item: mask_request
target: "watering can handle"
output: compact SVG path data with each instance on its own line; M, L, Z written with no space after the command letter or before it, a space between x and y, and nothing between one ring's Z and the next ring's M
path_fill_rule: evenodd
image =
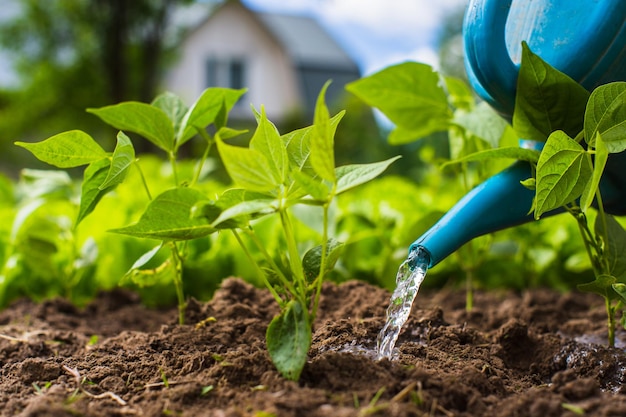
M500 0L496 1L484 0L471 0L465 18L464 24L465 60L466 70L474 88L480 87L483 91L479 92L487 102L499 112L509 117L513 114L516 85L518 73L518 66L512 61L507 48L505 34L506 21L511 7L512 0Z

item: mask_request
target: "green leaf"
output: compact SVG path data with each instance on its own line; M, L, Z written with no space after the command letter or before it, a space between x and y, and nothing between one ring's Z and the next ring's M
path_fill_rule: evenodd
M268 193L281 185L272 174L270 164L265 155L256 150L227 144L216 134L216 140L217 148L223 163L231 179L240 187L252 191Z
M336 168L337 184L336 194L340 194L346 191L371 180L375 178L383 172L395 161L402 156L397 156L386 160L374 163L364 164L355 164L342 166Z
M615 294L612 290L612 286L617 282L615 277L608 275L600 275L591 282L577 285L577 288L581 291L585 292L589 292L597 294L607 299L613 299Z
M304 256L302 262L305 276L310 283L317 278L319 274L321 266L322 245L318 245L307 251ZM331 238L327 243L326 247L325 274L332 271L341 254L344 244Z
M176 133L179 129L183 118L187 111L187 107L180 97L170 92L165 92L156 97L152 102L151 105L160 109L166 114L172 123L172 124Z
M265 194L253 192L242 189L228 189L222 193L217 201L201 201L195 204L192 210L192 217L203 217L210 223L214 223L224 211L246 202L269 200ZM235 217L231 216L234 211L232 211L229 219L221 218L219 224L215 224L216 229L225 229L242 228L246 226L250 220L256 218L258 213L246 213L240 212L239 216ZM277 201L271 198L271 201Z
M408 62L388 67L379 72L346 85L347 90L355 95L369 105L377 108L397 126L389 138L389 143L398 144L407 143L426 136L435 132L447 130L452 115L446 94L440 83L439 75L429 65L412 62Z
M525 42L522 45L522 59L518 78L515 108L513 119L513 126L520 138L541 141L545 141L553 131L562 130L571 137L575 137L582 130L586 104L590 93L569 77L554 68L545 62L538 56L532 53Z
M77 130L73 130L58 134L38 143L15 142L15 145L22 147L28 150L41 161L60 168L69 168L81 166L105 158L107 154L95 141L91 136L84 132Z
M501 117L486 103L482 102L469 111L463 110L457 110L454 115L453 123L461 127L468 133L475 135L489 143L494 148L499 146L500 139L503 135L507 126L506 121Z
M270 356L277 369L285 378L296 381L298 380L306 362L309 349L311 345L312 336L308 313L298 300L293 300L288 303L283 311L271 321L266 333L267 347Z
M204 129L209 125L214 122L220 113L224 111L229 112L242 95L246 93L246 89L235 90L226 88L212 87L205 90L192 106L188 110L183 119L180 127L176 134L176 147L180 146L196 135L199 130Z
M495 159L510 159L521 160L533 163L537 163L540 156L540 152L536 150L528 149L517 147L505 147L499 148L490 149L470 154L461 158L444 163L441 167L465 162L480 161L487 161Z
M612 284L612 288L617 294L620 298L623 303L626 303L626 284L620 283L614 283L616 284ZM626 319L624 314L622 314L622 318L621 321L623 326L626 327Z
M326 202L330 195L330 189L325 183L317 178L314 178L302 171L293 171L291 174L295 182L299 187L296 191L292 190L292 195L297 195L299 191L302 191L320 202Z
M322 88L318 96L315 111L313 128L311 133L310 156L310 163L317 175L324 179L335 183L334 131L330 122L330 117L328 109L325 103L325 94L330 82L326 82Z
M596 195L608 157L608 151L604 141L599 132L596 132L596 138L594 141L595 147L595 156L593 166L592 178L588 185L583 192L580 202L580 209L584 212L590 207Z
M467 83L461 79L449 76L445 76L444 79L446 88L448 92L448 100L453 107L469 111L474 107L475 99L471 89Z
M537 164L536 199L535 216L537 220L542 214L571 202L580 197L592 175L592 170L585 151L580 144L570 138L563 131L558 131L551 134L544 147Z
M135 153L133 145L127 135L120 131L117 136L117 144L113 154L109 171L105 180L99 187L99 189L103 190L111 186L117 185L123 182L129 168L135 160Z
M102 197L115 188L115 186L111 186L103 189L99 188L107 178L111 163L109 159L102 159L92 163L84 171L81 189L81 198L78 216L76 222L76 226L88 215L93 211Z
M585 139L591 146L595 146L594 141L596 133L600 133L609 153L618 153L626 150L626 82L614 82L596 88L592 93L589 99L584 119L584 125Z
M288 165L288 158L285 144L282 140L278 131L274 124L267 119L265 109L261 108L261 116L257 128L250 142L249 148L254 151L257 151L265 156L269 164L270 170L274 184L284 184L285 182Z
M608 271L613 276L619 278L626 278L626 257L623 255L626 254L626 232L619 222L611 215L605 215L606 221L606 233L607 241L605 247L604 255L609 267ZM602 215L597 215L594 228L596 235L604 236L604 224L602 220Z
M195 204L206 199L203 193L189 188L176 188L164 192L151 201L146 210L137 223L121 228L111 230L111 232L139 237L163 240L187 240L203 237L217 231L203 218L191 218L191 211Z
M129 101L114 105L102 107L96 109L92 108L87 111L97 116L106 123L117 129L135 133L147 139L155 145L167 152L173 151L174 145L174 130L173 123L165 112L159 108L142 102Z
M211 225L213 228L220 224L228 220L234 219L242 216L255 215L256 217L274 213L277 211L278 201L273 199L266 199L252 200L245 201L225 209Z

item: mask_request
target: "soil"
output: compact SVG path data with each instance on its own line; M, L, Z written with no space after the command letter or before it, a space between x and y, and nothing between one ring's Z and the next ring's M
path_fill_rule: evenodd
M606 317L601 297L578 292L563 294L545 290L477 293L472 313L464 311L464 293L451 291L421 292L398 343L397 357L378 361L371 357L376 337L382 326L390 293L362 282L325 285L310 356L299 382L284 380L273 367L265 350L264 331L277 310L269 293L233 278L226 280L211 302L189 301L186 326L177 325L176 309L154 310L144 308L135 295L118 290L101 295L85 309L79 309L60 299L37 304L23 299L0 313L0 416L30 416L292 416L626 416L626 356L621 348L606 347ZM624 340L624 330L618 330L618 341Z

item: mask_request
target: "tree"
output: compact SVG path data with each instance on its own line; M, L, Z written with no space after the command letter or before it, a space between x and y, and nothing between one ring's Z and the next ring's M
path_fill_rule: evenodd
M0 23L0 45L15 57L15 69L22 82L17 90L0 92L0 148L17 139L34 136L50 135L62 130L77 128L87 130L102 129L102 125L96 118L85 113L86 107L97 107L126 100L150 101L156 94L160 78L172 47L177 40L171 30L172 9L192 4L195 0L12 0L18 4L21 13L14 19Z

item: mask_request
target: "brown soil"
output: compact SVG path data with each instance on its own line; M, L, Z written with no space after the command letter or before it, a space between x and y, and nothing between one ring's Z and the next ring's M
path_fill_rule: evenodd
M576 292L564 295L548 291L531 291L523 293L477 293L475 310L470 314L464 311L464 294L446 292L420 293L410 319L399 339L397 359L375 361L369 353L383 324L389 293L360 282L326 286L309 359L299 382L284 381L274 369L265 350L264 332L277 308L269 295L236 279L228 279L210 303L190 302L187 313L189 325L176 325L176 310L158 311L144 309L135 296L122 292L105 293L82 311L60 300L37 304L21 300L0 314L0 415L41 416L273 416L575 416L626 416L625 374L626 356L622 349L605 347L605 311L601 297Z

